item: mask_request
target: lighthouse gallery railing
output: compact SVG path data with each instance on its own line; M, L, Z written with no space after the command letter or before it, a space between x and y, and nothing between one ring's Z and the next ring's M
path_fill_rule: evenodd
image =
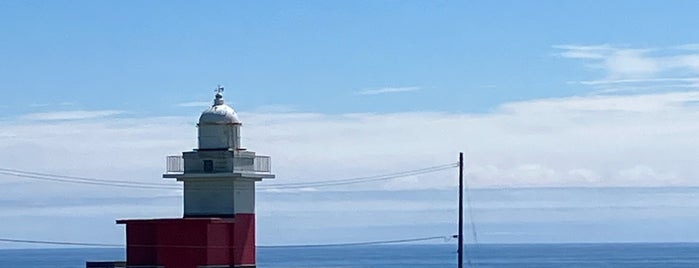
M234 160L234 171L242 171L265 172L271 172L271 158L268 156L259 156L255 156L254 161L252 166L248 165L237 165L235 158ZM184 172L184 158L180 155L173 155L171 156L167 156L166 161L166 173L180 173Z

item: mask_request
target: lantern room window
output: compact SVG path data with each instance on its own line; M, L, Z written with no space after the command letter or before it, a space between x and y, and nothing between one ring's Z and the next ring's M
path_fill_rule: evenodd
M204 172L211 173L214 171L213 161L211 160L204 160L203 162Z

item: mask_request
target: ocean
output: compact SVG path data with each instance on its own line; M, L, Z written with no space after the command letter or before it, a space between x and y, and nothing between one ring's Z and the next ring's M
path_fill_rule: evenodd
M470 245L466 246L469 263L465 267L493 268L498 267L526 268L591 267L699 267L699 243L629 243L625 244L518 244L498 245L494 244ZM413 267L418 268L456 267L456 245L438 244L434 245L392 245L314 248L266 247L258 248L258 268L300 268L304 267L329 268L397 268ZM67 249L22 249L0 250L0 268L84 268L86 260L124 260L124 250L117 248L71 248Z

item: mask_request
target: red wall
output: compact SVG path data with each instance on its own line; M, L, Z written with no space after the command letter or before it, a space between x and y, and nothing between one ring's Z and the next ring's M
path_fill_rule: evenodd
M167 268L196 268L202 265L226 265L255 264L255 219L254 214L237 214L234 219L208 218L163 219L143 220L121 220L116 223L126 224L127 242L127 265L161 265Z
M233 247L231 251L235 265L248 264L255 264L256 262L255 224L255 214L236 214L235 217L236 223L234 228L233 243Z
M144 223L127 224L127 259L131 261L130 265L147 265L157 263L157 248L149 246L150 245L156 244L157 236L155 225Z

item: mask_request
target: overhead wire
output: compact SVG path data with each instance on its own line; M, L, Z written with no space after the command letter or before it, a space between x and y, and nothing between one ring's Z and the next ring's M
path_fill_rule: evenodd
M109 183L122 184L143 185L148 186L171 186L170 184L158 183L153 183L137 181L117 180L97 178L81 177L56 174L38 172L19 170L18 169L0 168L0 172L5 172L18 174L39 176L46 177L60 178L63 179L80 181L95 182Z
M478 245L478 239L476 227L475 222L473 215L473 208L471 200L471 195L470 188L468 180L468 176L464 176L464 187L466 192L465 196L466 198L466 202L468 217L467 221L470 223L471 234L473 239L474 245ZM466 256L468 266L474 267L477 265L472 262L472 255L469 250L465 250L465 258ZM466 245L463 246L466 247Z
M466 192L466 201L468 217L468 220L470 224L474 244L478 244L478 238L477 233L474 216L473 215L473 208L471 198L471 194L469 184L467 179L464 179L464 184Z
M451 236L431 236L429 237L424 237L390 240L384 240L361 242L344 243L324 244L292 245L264 246L257 246L260 248L315 248L338 247L347 247L360 246L375 245L396 244L429 241L440 239L447 243L451 238ZM123 244L101 243L62 241L38 240L5 238L0 238L0 242L30 244L55 245L94 247L123 247L128 246ZM142 244L128 244L129 247L154 247L177 248L234 248L231 246L209 246L187 245L164 245Z
M119 244L97 243L74 242L60 241L52 241L38 240L18 239L0 238L0 242L15 243L33 244L52 245L61 245L76 246L99 247L120 247L124 245Z
M393 173L368 177L362 177L347 179L332 180L297 183L275 184L267 184L269 185L262 184L257 187L263 189L268 188L278 188L291 189L295 188L318 187L334 186L381 181L389 180L399 178L424 174L450 169L456 167L452 164L445 164L447 165L442 165L407 171Z
M180 190L183 188L179 185L156 183L149 183L120 180L116 180L71 176L4 168L0 168L0 175L5 175L28 179L67 183L128 188L135 189ZM273 184L262 184L257 186L258 189L299 189L313 187L325 187L345 185L365 183L381 181L436 172L456 167L456 164L451 163L417 169L372 176L357 177L353 178L329 180L313 181L293 183ZM211 188L191 187L192 190L206 189L211 190Z
M163 189L182 190L181 186L171 185L159 183L152 183L105 179L62 175L5 168L0 168L0 175L5 175L28 179L67 183L140 189ZM417 169L384 174L380 175L330 180L260 185L257 187L263 189L293 189L313 187L323 187L365 183L388 180L436 172L457 167L456 163L445 164ZM391 244L418 242L442 239L447 242L452 236L433 236L427 237L361 242L329 244L301 245L259 246L262 248L272 248L276 247L295 248L351 247L356 246ZM97 247L122 247L125 245L119 244L74 242L66 241L55 241L20 239L0 238L0 242L74 246ZM170 246L166 245L163 247L179 247L198 248L203 246L172 245ZM130 246L141 247L152 247L157 245L128 245ZM472 229L474 232L474 240L477 240L475 233L475 226L472 221ZM470 211L470 199L468 202Z
M453 237L449 236L433 236L429 237L425 237L404 239L392 240L371 241L363 242L346 243L324 244L298 245L291 245L269 246L259 246L257 247L268 248L273 247L282 248L310 248L333 247L345 247L360 246L375 245L394 244L415 242L419 242L437 240L444 240L444 242L448 242Z
M456 167L458 165L455 163L451 163L447 164L444 164L433 166L417 169L390 173L378 175L369 176L352 178L343 179L329 180L310 182L288 183L268 184L271 186L292 186L301 184L314 183L323 183L327 182L329 183L349 181L371 179L380 178L384 177L397 176L415 172L419 172L427 170L446 168Z
M38 180L57 182L79 184L91 185L116 187L138 189L160 189L158 190L167 189L181 189L181 187L169 186L158 186L138 185L126 184L114 183L110 183L98 181L83 181L73 180L61 178L56 178L45 176L32 175L15 173L5 172L0 171L0 174L29 179Z

